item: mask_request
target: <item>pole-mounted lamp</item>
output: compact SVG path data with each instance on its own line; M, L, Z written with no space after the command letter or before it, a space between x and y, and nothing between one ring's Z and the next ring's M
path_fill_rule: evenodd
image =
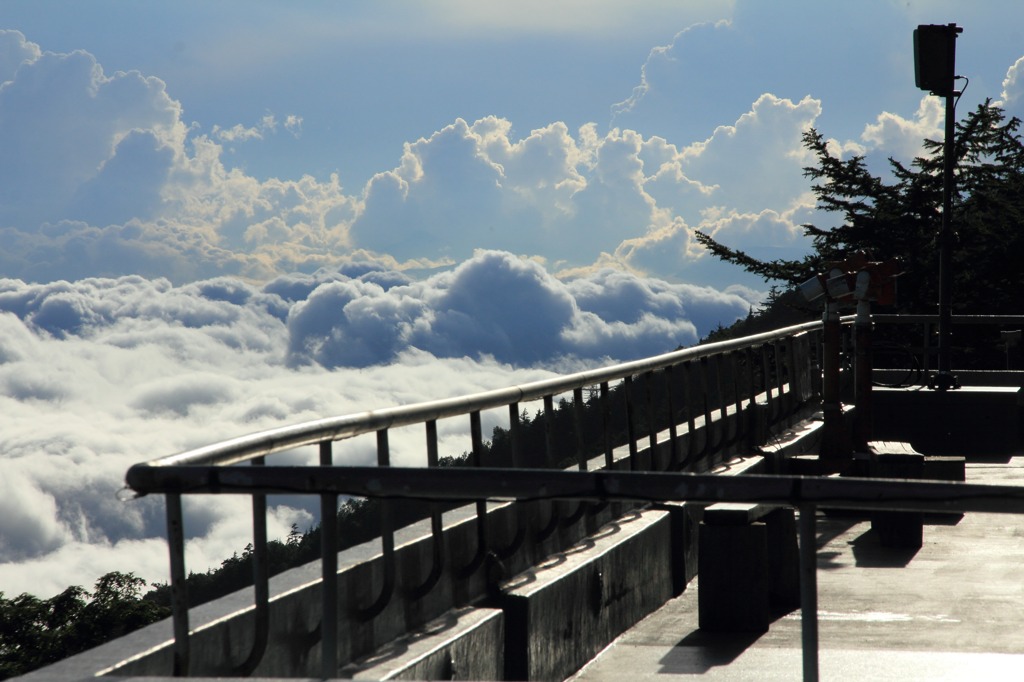
M952 373L950 361L951 339L952 266L951 261L952 237L952 205L954 189L954 170L955 100L961 93L955 90L955 64L956 38L964 29L954 24L941 25L920 25L914 32L915 80L917 87L934 95L946 98L945 124L942 221L939 239L939 326L938 373L929 379L929 387L942 391L959 388L959 382Z

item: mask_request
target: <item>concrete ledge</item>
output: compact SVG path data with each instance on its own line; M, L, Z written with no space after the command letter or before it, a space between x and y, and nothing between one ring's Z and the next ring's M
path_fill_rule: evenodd
M373 656L343 668L340 675L344 678L386 680L501 679L504 671L504 623L502 611L495 609L466 608L455 610L417 630L403 636L380 650Z
M610 524L599 534L503 584L500 601L506 615L505 679L563 679L583 665L617 636L660 606L672 596L669 513L657 511L646 511Z
M879 388L873 391L875 435L880 439L898 439L910 442L918 452L928 455L965 455L969 459L980 456L1005 455L1019 450L1022 443L1022 389L1017 386L965 386L957 390L935 391L919 387L895 389Z

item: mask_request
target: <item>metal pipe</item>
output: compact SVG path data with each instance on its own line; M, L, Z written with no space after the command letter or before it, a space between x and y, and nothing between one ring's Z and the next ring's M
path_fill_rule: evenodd
M467 578L477 571L484 563L488 550L487 515L487 502L482 499L477 499L475 503L476 511L476 521L477 543L474 558L457 572L460 577ZM472 445L471 466L475 469L481 468L483 464L482 459L483 448L481 419L479 411L470 412L471 441Z
M693 388L693 364L688 361L683 363L684 377L683 385L684 395L684 403L687 415L688 441L687 456L683 464L693 464L699 456L696 441L696 419L695 400Z
M545 461L548 467L555 456L554 449L554 412L553 395L543 396L544 416ZM534 533L535 541L542 542L547 539L559 528L560 518L560 511L556 505L545 501L540 508L548 507L548 522Z
M816 579L817 563L816 508L813 503L806 503L799 506L799 536L801 612L802 656L803 682L817 682L819 675L818 652L819 648L818 627L817 584Z
M635 413L633 395L633 376L628 376L624 378L623 389L625 399L626 409L627 442L629 455L629 467L631 471L638 471L642 469L638 460L638 449L636 440L637 438L635 424Z
M584 430L584 418L583 389L580 387L573 390L573 416L576 448L577 470L582 471L587 471L587 463ZM562 527L572 526L582 519L587 510L587 502L577 502L576 509L562 520Z
M443 574L444 562L444 544L443 519L440 505L436 502L431 502L431 569L426 578L417 586L406 590L406 594L409 599L415 600L423 598L436 586ZM437 425L435 420L431 420L425 423L425 430L428 467L435 468L439 466L439 456L437 440Z
M525 517L526 509L521 505L517 505L514 511L514 521L516 529L512 540L504 547L495 547L492 551L499 560L505 559L515 554L522 546L525 541L528 522ZM522 466L520 410L520 403L513 403L508 406L510 440L511 462L513 468L518 468Z
M394 427L423 423L428 420L463 415L470 411L500 408L517 401L523 402L570 391L580 385L591 385L617 380L684 361L698 359L820 327L821 322L810 322L743 338L701 345L653 357L536 382L465 396L320 419L242 436L133 466L147 467L214 464L229 465L257 457L306 445L315 445L325 440L339 440ZM130 468L128 478L133 478Z
M938 372L929 382L930 387L942 391L959 388L959 383L951 370L952 274L952 253L953 241L952 224L953 196L955 192L955 97L959 94L951 91L946 95L945 112L945 128L943 178L943 205L939 245L940 249L939 270L939 327ZM955 48L949 59L954 59Z
M174 638L173 669L173 676L188 676L189 670L190 654L188 600L185 568L182 499L180 494L168 493L166 497L166 511L168 543L170 557L171 599Z
M326 492L320 495L321 515L321 620L320 627L321 653L321 675L323 679L332 679L337 675L338 665L338 591L337 580L338 566L337 562L338 548L338 497L336 493ZM321 467L333 467L332 444L329 440L319 444L319 460Z
M232 671L233 676L249 677L261 661L266 650L269 634L269 575L267 541L267 522L266 518L267 506L266 495L255 493L252 497L253 535L252 551L255 616L254 636L251 650L245 661ZM262 457L251 460L252 466L263 466L266 460Z
M382 555L382 584L380 592L372 604L365 609L356 607L354 611L357 618L362 621L368 621L382 613L389 603L394 592L396 580L396 559L394 553L394 527L390 500L382 500L379 505ZM378 469L390 467L390 452L388 430L383 428L377 432L377 451Z
M667 400L667 410L669 417L669 462L665 470L674 470L680 466L680 462L677 425L678 419L673 396L675 388L673 378L673 365L668 365L664 370L666 398Z
M612 425L611 418L611 411L608 382L602 382L600 385L600 395L604 444L605 464L608 469L614 468L614 448L612 443L611 432Z
M748 474L734 477L680 472L579 471L550 469L486 469L460 468L440 469L351 466L320 467L313 477L308 466L276 466L236 468L193 466L180 468L150 481L156 488L173 487L192 493L245 494L318 494L327 492L362 497L378 497L390 499L488 500L534 500L753 502L790 507L805 502L840 509L885 510L898 511L1024 513L1024 487L921 480L903 480L845 477L813 477Z
M661 469L658 460L658 442L657 438L658 430L653 395L653 370L643 373L645 405L646 415L648 426L648 446L650 463L649 467L653 472Z

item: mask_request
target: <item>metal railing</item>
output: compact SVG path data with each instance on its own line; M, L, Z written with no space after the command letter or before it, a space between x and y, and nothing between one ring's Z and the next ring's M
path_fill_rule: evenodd
M248 494L253 508L254 636L247 656L230 672L244 676L256 670L267 646L269 611L266 526L267 494L319 495L321 523L321 673L327 679L338 671L338 504L341 496L472 502L476 512L476 548L472 560L460 567L446 566L440 510L431 512L432 566L420 583L398 590L393 523L386 503L381 514L382 583L377 593L354 609L358 620L373 620L396 597L417 601L432 591L446 570L466 577L480 570L489 554L514 552L527 530L521 523L510 545L500 548L487 533L487 500L529 502L558 500L576 503L575 513L551 509L541 537L584 516L586 502L738 501L770 503L799 508L802 557L805 678L816 679L817 633L814 564L815 507L956 512L1024 512L1024 488L946 483L747 476L732 479L702 474L718 452L749 448L769 425L787 419L820 395L822 378L821 323L813 322L750 337L695 347L623 364L468 396L322 419L248 435L131 467L126 483L138 494L166 495L175 645L173 657L174 674L189 674L190 658L182 498L191 494ZM465 467L440 468L438 421L465 418L471 445ZM507 409L511 466L489 467L480 414ZM424 468L392 467L390 430L408 425L425 429ZM571 460L575 471L552 469L537 471L538 454L524 450L521 409L533 400L543 404L543 466L564 467ZM363 436L374 436L377 466L338 466L333 443ZM311 466L268 465L267 457L304 446L317 446L318 458ZM877 323L924 325L923 352L927 359L932 316L874 316ZM1024 316L955 316L955 324L1023 325ZM569 447L553 426L563 408L571 412ZM588 432L594 413L600 416L597 434ZM556 404L557 397L571 394L573 401Z
M973 358L971 363L987 370L1004 369L1024 369L1024 366L1010 366L1014 364L1022 365L1018 356L1016 363L1011 362L1011 350L1020 346L1020 330L1024 328L1024 315L953 315L951 319L954 326L953 355L963 355L963 346L967 346L977 355L979 351L979 337L961 340L955 336L967 331L985 328L989 357ZM912 370L908 375L914 383L926 383L929 373L937 368L939 315L918 315L876 314L871 317L877 325L888 327L892 333L889 344L911 360L901 369ZM962 357L958 363L964 365Z
M468 396L322 419L243 436L131 467L126 482L137 494L165 494L166 500L174 629L174 674L190 674L190 656L182 498L188 494L231 493L252 495L256 635L248 656L232 673L245 676L257 668L267 644L268 598L266 556L266 495L279 493L319 495L321 511L321 672L326 679L338 670L337 514L339 495L360 494L376 498L378 491L344 492L337 486L358 470L335 465L333 443L370 433L376 436L377 472L404 470L391 467L390 429L417 424L425 429L425 467L411 470L424 481L445 480L438 488L423 489L422 499L452 498L476 503L477 549L473 560L461 569L465 576L477 571L492 548L487 533L487 499L492 491L468 483L465 469L439 468L438 420L468 417L471 443L468 464L473 468L485 465L481 412L507 408L513 467L502 469L500 479L510 481L528 458L520 443L522 404L541 400L545 422L544 458L548 466L564 465L567 453L556 451L554 427L556 397L572 394L575 470L568 475L586 475L592 455L602 459L607 470L623 465L633 472L705 471L716 453L750 447L756 434L794 414L818 395L820 379L820 322L812 322L736 340L707 344L645 359ZM396 592L394 529L384 504L381 525L384 579L379 594L357 614L363 620L381 613ZM427 578L419 585L401 592L404 599L417 599L431 591L443 569L440 511L432 512L433 565ZM319 454L316 466L270 466L266 457L303 446L317 446ZM554 508L548 528L580 519L583 504L560 520ZM588 413L600 414L600 435L584 433ZM537 499L536 487L532 493L508 491L497 496L508 499ZM604 498L592 491L565 500L614 499L610 491ZM565 472L550 469L542 474L560 480ZM481 477L495 482L495 470L489 468ZM617 421L623 433L614 432Z

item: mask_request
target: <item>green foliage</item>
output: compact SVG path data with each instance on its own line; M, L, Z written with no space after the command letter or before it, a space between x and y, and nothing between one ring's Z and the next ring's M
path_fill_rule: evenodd
M139 595L146 582L130 573L112 572L100 577L92 594L78 586L72 586L50 599L41 599L26 593L9 600L0 592L0 679L16 676L90 648L168 616L169 610Z
M899 279L897 310L902 312L933 313L938 297L938 232L941 225L943 142L925 141L926 155L915 159L909 168L890 158L891 182L870 174L862 155L843 160L833 156L824 137L813 128L804 134L804 144L816 157L816 165L805 169L820 208L841 217L841 223L828 229L804 224L805 234L812 238L815 250L802 260L760 261L741 251L724 246L706 234L698 233L696 238L716 256L771 281L793 286L806 280L831 262L845 259L856 251L868 251L875 260L901 259L906 273ZM952 257L954 277L953 294L954 312L1012 313L1021 311L1017 292L1024 283L1024 272L1010 255L1024 253L1024 231L1020 230L1024 205L1024 145L1019 134L1020 120L1006 117L1002 110L987 101L956 124L955 143L956 190L951 223L957 235Z

